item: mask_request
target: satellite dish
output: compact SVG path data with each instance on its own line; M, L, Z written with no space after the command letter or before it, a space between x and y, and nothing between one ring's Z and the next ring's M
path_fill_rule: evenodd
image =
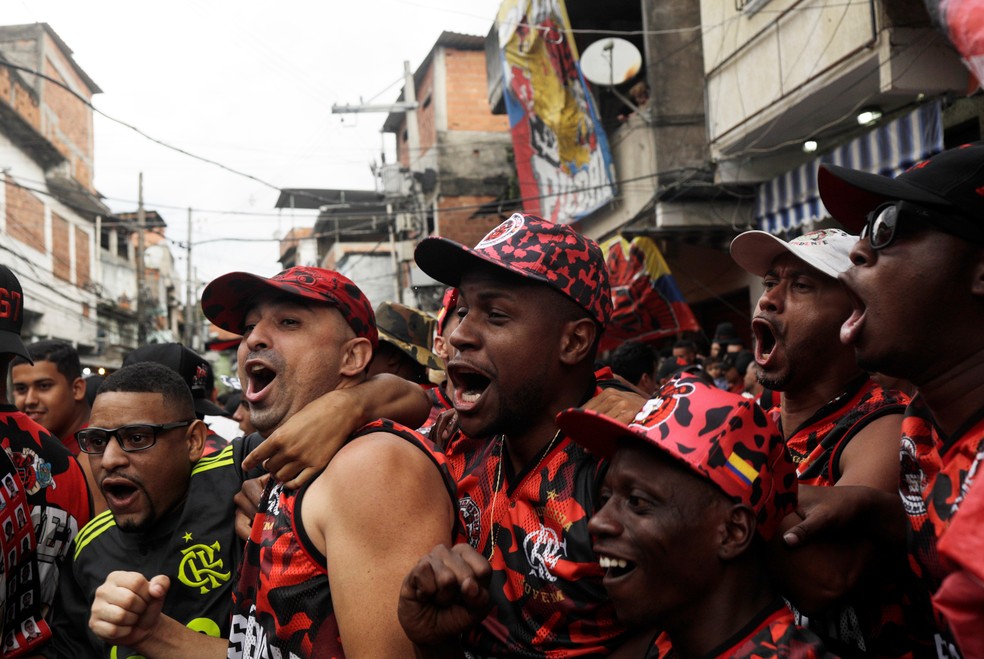
M628 81L635 77L641 70L642 57L638 48L629 41L621 38L605 38L590 44L581 55L580 62L582 74L592 83L603 86L612 87Z

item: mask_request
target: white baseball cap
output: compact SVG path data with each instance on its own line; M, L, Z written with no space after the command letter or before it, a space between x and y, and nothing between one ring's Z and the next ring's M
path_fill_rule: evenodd
M858 238L838 229L823 229L804 234L787 242L767 232L755 230L742 233L733 240L730 247L730 253L735 262L745 270L757 276L765 276L776 257L787 251L809 265L834 278L852 267L850 252Z

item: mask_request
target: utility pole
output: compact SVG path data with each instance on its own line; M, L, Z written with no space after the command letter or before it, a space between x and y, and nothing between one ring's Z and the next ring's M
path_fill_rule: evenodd
M419 129L417 115L418 104L416 100L415 82L409 61L404 60L404 101L386 105L374 105L368 104L348 105L332 104L332 114L355 113L402 112L406 113L408 159L410 173L418 170L420 153ZM394 270L394 289L397 301L403 303L403 289L395 240L396 226L396 218L392 211L392 205L387 203L387 219L389 240Z
M404 74L405 80L404 93L408 108L406 112L408 141L408 161L411 174L419 169L417 165L420 158L420 150L419 129L416 110L417 106L414 78L408 61L404 61Z
M186 276L186 296L185 319L185 335L184 342L186 347L193 350L194 331L197 320L196 302L193 296L196 289L193 287L192 274L192 208L189 206L187 220Z
M147 335L146 321L147 311L147 301L145 293L145 240L144 229L146 221L143 199L143 175L140 171L138 181L138 196L137 229L138 240L137 251L137 306L138 340L139 347L145 344Z

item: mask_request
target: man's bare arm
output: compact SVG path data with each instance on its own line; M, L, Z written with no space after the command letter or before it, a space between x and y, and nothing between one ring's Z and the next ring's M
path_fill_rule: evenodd
M261 465L275 478L291 488L299 487L321 471L344 444L355 430L377 418L389 418L412 428L418 427L426 421L431 406L424 391L420 386L390 374L380 374L354 387L334 390L323 395L310 403L275 431L244 459L243 469L247 471Z
M772 558L782 593L806 613L819 611L833 604L858 587L862 575L871 574L878 563L893 565L892 560L902 560L904 553L904 521L897 491L899 468L899 445L901 433L901 414L892 414L874 420L854 436L841 455L840 464L841 477L833 487L800 486L800 510L783 521L780 537L773 544Z
M404 576L423 554L437 544L451 542L454 511L447 487L431 459L408 441L388 433L373 433L359 438L339 451L325 472L310 487L304 498L301 514L305 529L316 544L324 545L333 604L346 656L353 658L411 656L412 648L397 619L397 603Z

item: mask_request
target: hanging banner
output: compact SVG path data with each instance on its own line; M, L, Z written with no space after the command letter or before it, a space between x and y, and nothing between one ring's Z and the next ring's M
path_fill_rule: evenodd
M600 343L600 351L611 350L627 340L650 342L674 336L683 331L699 331L699 326L689 306L685 301L660 251L652 239L642 236L629 240L620 235L601 243L609 271L614 305L612 319Z
M524 210L554 222L566 224L576 221L614 198L615 190L611 153L590 92L578 66L578 55L563 0L503 0L497 20L499 44L503 65L503 93L510 124L518 178Z
M925 0L926 7L936 27L944 32L960 54L964 63L976 79L976 84L968 91L968 95L978 85L984 82L984 0Z

